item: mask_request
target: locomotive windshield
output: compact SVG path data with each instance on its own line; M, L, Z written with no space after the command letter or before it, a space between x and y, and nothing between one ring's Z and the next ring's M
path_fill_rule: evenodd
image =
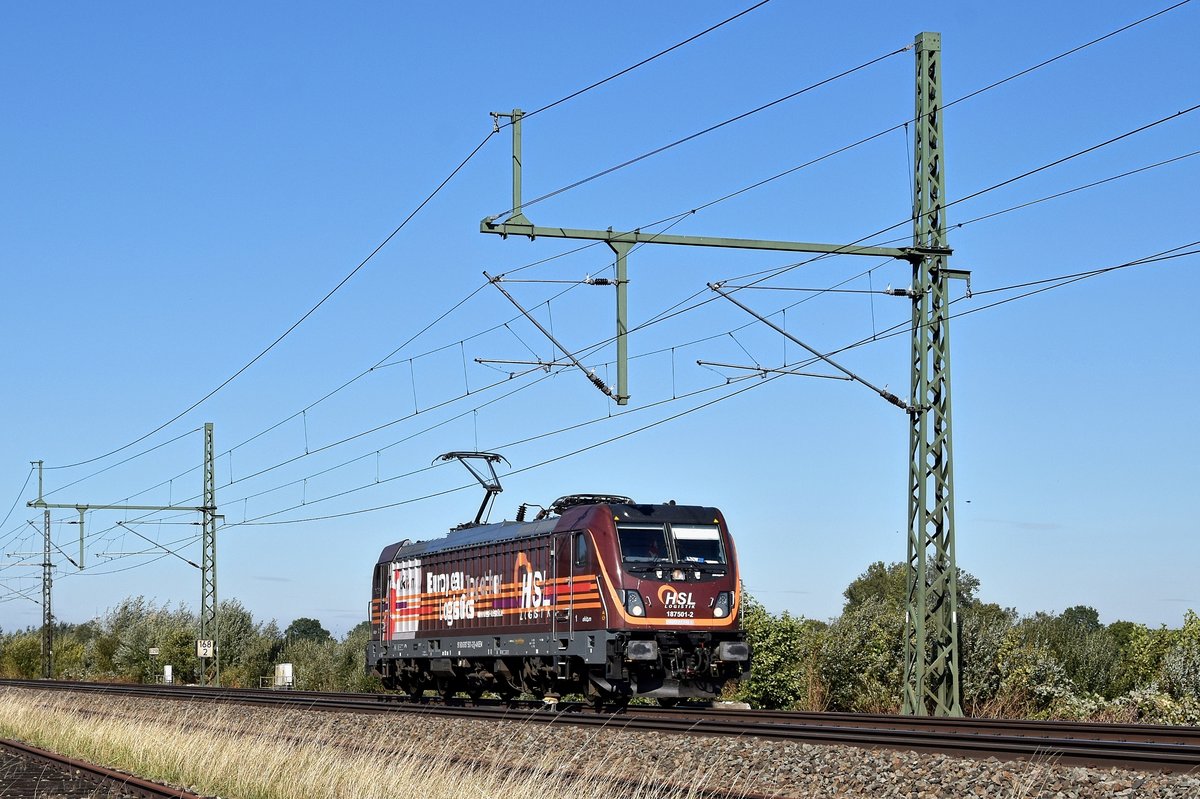
M672 524L672 529L676 550L680 561L708 564L725 564L725 559L721 540L717 525L688 525Z
M632 525L625 524L616 526L624 560L631 562L653 562L670 560L670 556L667 548L664 527L660 525Z
M662 562L706 564L725 565L725 555L718 527L714 525L698 525L672 524L668 527L661 525L622 524L617 527L623 558L627 562L641 562L645 563Z

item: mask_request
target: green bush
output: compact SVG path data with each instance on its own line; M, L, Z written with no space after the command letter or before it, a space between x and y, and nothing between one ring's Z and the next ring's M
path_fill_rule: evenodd
M903 643L904 617L902 609L894 604L870 597L832 622L824 635L824 644L819 656L819 672L824 688L827 709L837 711L892 712L898 710L903 676Z
M1200 619L1194 611L1187 610L1184 625L1163 658L1161 670L1163 689L1176 700L1187 702L1200 702Z
M999 606L988 602L961 610L960 654L961 695L964 711L971 715L986 714L988 706L996 700L1000 693L1002 678L999 660L1000 652L1009 633L1015 624L1017 613L1015 609L1004 609Z
M27 630L22 632L7 634L0 645L0 674L7 678L16 679L35 679L41 676L42 658L41 635L40 631Z
M823 624L784 614L773 616L750 594L743 592L740 611L741 621L751 648L751 674L735 685L728 698L749 703L752 707L770 709L820 709L823 703L818 679L815 670L815 653L819 651Z

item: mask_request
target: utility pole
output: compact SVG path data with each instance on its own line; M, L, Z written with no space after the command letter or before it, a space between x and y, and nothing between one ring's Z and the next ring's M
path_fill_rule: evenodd
M53 679L53 616L51 607L52 565L50 552L51 544L51 533L50 512L47 508L44 512L43 584L42 593L43 623L42 634L42 675L44 679Z
M219 685L219 646L216 616L217 603L216 582L216 527L218 519L215 490L215 471L213 437L213 423L205 423L203 494L203 505L197 506L104 504L50 503L44 501L42 461L33 462L38 466L38 498L27 503L27 507L43 508L46 512L47 554L49 545L49 509L74 509L79 513L80 557L77 568L84 569L85 512L99 510L113 510L158 512L163 511L194 511L202 514L202 529L201 602L199 618L199 636L196 642L196 654L200 661L200 684L205 685ZM44 615L49 619L49 572L44 581ZM48 553L45 560L49 562Z
M490 216L481 221L480 232L498 235L604 241L616 255L617 383L614 391L593 375L588 378L619 405L626 405L630 396L627 377L627 257L634 244L655 244L884 257L907 260L914 270L912 288L897 294L912 298L911 400L907 403L882 391L882 398L906 411L910 421L908 524L908 572L906 609L904 713L961 716L953 523L952 464L950 453L949 329L946 312L949 279L968 279L969 272L947 268L949 255L943 211L945 193L940 76L940 34L926 32L916 36L916 113L914 223L914 245L904 248L739 239L581 229L534 225L523 212L521 195L522 141L522 110L491 116L508 118L513 134L513 205L504 222ZM487 278L515 304L499 285L503 277ZM570 361L588 373L569 352L564 351Z

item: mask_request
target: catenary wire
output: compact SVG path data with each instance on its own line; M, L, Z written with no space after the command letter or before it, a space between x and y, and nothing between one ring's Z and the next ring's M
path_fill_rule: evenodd
M499 129L492 130L410 214L361 262L324 297L273 342L225 381L179 414L148 433L123 446L102 455L74 463L49 468L62 469L71 468L106 458L140 442L160 431L203 403L243 373L277 345L319 308L400 232L485 145ZM609 82L688 44L765 5L770 0L762 0L754 5L662 51L618 72L526 114L527 117L542 113Z
M1046 286L975 309L970 309L949 318L963 316L1030 296L1077 281L1104 274L1117 270L1200 253L1200 250L1178 253L1180 249L1200 245L1200 240L1148 256L1108 267L1046 280L1059 282L1054 285ZM241 523L243 525L273 525L299 523L337 518L392 508L470 488L473 484L468 484L415 498L370 508L293 520L262 521L268 518L328 499L336 498L376 485L372 483L357 487L306 503L266 514ZM542 461L536 464L510 471L509 475L526 472L622 439L666 423L737 395L782 375L778 374L759 378L749 386L648 424L589 445ZM900 334L906 322L901 322L879 334L831 352L830 355ZM560 430L538 435L526 440L532 440L585 426L589 421L569 426ZM746 376L742 378L728 379L727 385L731 382L750 379L755 376ZM616 418L639 410L634 409L613 417L607 416L602 419ZM1026 286L1032 284L1020 284L1016 287ZM676 398L661 402L673 402ZM514 446L514 442L502 446ZM816 359L808 359L806 364ZM1015 287L1005 287L1009 290Z
M1177 5L1183 5L1181 4L1183 3L1179 4ZM1162 13L1164 12L1159 12ZM966 223L961 223L964 224ZM1174 8L1173 6L1172 8Z
M957 204L971 200L1028 177L1059 165L1170 121L1176 120L1200 108L1200 103L1183 110L1173 113L1077 151L988 186L942 205L943 210ZM859 238L854 241L839 248L840 252L824 253L814 258L780 268L754 280L750 285L756 285L779 276L820 258L837 255L851 248L913 221L912 217Z
M952 315L947 318L956 318L1027 297L1074 282L1117 270L1191 255L1200 254L1200 250L1180 251L1200 244L1199 240L1148 256L1108 267L988 290L984 293L1007 290L1054 282L1018 296L1003 299L991 304ZM509 473L516 474L532 470L656 427L740 394L784 375L784 373L760 377L751 385L673 415L584 447L564 453ZM296 509L290 508L251 520L224 526L256 525L274 525L304 523L367 513L396 507L471 488L473 483L384 505L340 513L294 520L260 521L270 516ZM879 335L875 335L830 352L831 355L903 333L906 322L901 322ZM93 571L92 575L117 573L150 564L167 556L163 555L151 560L120 569L108 571ZM505 445L513 446L526 441L553 435L557 430ZM574 429L596 422L593 420L564 428L564 430ZM738 379L750 379L751 375L744 378L728 379L726 385ZM655 404L663 404L676 400L672 398ZM794 365L795 368L804 368L804 363ZM718 387L712 386L700 391L707 391ZM968 298L963 297L951 302L956 302Z
M477 486L476 482L463 485L418 497L378 506L339 513L293 520L261 521L271 516L297 509L303 505L285 509L237 524L248 526L291 524L338 518L388 509L436 497ZM511 471L507 474L516 474L534 469L621 439L652 428L713 404L723 398L719 398L668 417L566 454L555 457L534 465ZM331 497L343 496L347 493L371 486L365 485ZM740 389L724 398L746 390Z
M28 486L33 473L36 467L31 465L24 482L15 499L2 521L0 521L0 527L3 527L8 521Z
M1096 276L1120 269L1191 255L1200 254L1200 250L1176 252L1184 248L1200 245L1200 240L1149 256L1109 267L989 290L987 292L1006 290L1057 281L1054 285L1046 285L1018 296L1004 299L980 308L970 309L948 318L963 316L1030 296L1080 280ZM700 405L588 446L574 450L509 473L514 474L532 470L633 435L684 416L763 384L783 375L777 374L760 378L749 386ZM417 502L472 487L473 483L410 499L371 508L302 519L267 522L244 522L239 524L283 524L304 523L377 511ZM831 352L833 354L902 333L906 322L901 322L882 335L876 335ZM91 574L112 574L143 566L161 559L164 555L154 559L117 570L93 572Z
M368 374L378 369L408 362L455 346L464 342L507 326L511 323L523 318L519 315L511 318L506 322L497 324L462 339L415 355L408 359L389 363L387 360L458 308L487 285L486 281L471 292L450 309L428 324L423 329L378 361L370 368L362 372L298 411L255 434L216 456L218 459L228 456L233 452L265 434L296 418ZM254 477L288 464L307 456L315 454L338 444L345 443L368 433L375 432L379 430L411 418L419 413L426 412L434 408L426 408L408 415L383 424L372 429L343 439L337 442L317 448L248 475L226 483L223 487ZM175 476L121 500L126 501L141 494L146 493L183 477L192 472L198 470L200 466L194 466ZM440 407L451 401L463 398L508 381L500 381L494 384L475 389L444 402L438 404L432 407ZM525 266L517 268L518 270L543 263L585 248L581 247L571 251L547 258L541 259ZM547 304L578 286L572 285L542 303ZM668 231L682 219L681 215L656 235L660 235ZM371 452L347 462L348 464L369 456ZM630 251L634 251L653 240L640 243ZM510 379L520 375L517 373L507 373ZM115 528L110 527L101 532L110 531ZM609 265L604 271L613 268ZM490 402L478 407L484 407ZM294 482L286 485L294 485Z
M1164 164L1176 161L1186 157L1191 154L1181 156L1144 167L1122 173L1119 175L1108 178L1101 181L1097 181L1068 191L1069 192L1061 192L1055 195L1049 196L1052 197L1062 196L1065 194L1085 188L1097 185L1130 175ZM593 352L600 347L604 346L612 341L611 337L602 341L590 347L586 347L580 350L581 355L585 357ZM632 329L631 333L644 328L657 321L662 321L666 318L670 318L670 315L664 317L661 315ZM693 342L689 342L682 345L674 345L674 348L689 346L692 344L726 335L726 333L718 333L711 336L701 338ZM852 277L836 285L844 285L844 283L862 276L865 272ZM1010 210L1014 210L1021 207L1026 207L1032 203L1025 203L1018 206L1015 206L1010 209L1005 209L1005 211ZM748 322L734 330L743 329L753 325L753 322ZM839 290L835 287L827 290L809 290L815 293L819 291L835 291ZM650 353L634 356L634 358L643 357L650 354L657 354L658 350L653 353ZM771 274L777 274L782 270L778 269L771 270ZM987 190L982 190L970 196L977 196ZM1048 198L1042 198L1039 200L1031 201L1033 202L1039 202ZM993 216L1001 212L996 212L994 213L987 216ZM754 288L768 288L766 287L751 286ZM803 261L799 263L805 263L814 259L808 259L808 261ZM370 452L366 455L362 456L359 459L363 457L369 457ZM788 306L788 308L795 307L795 304ZM735 287L731 286L731 288L747 288L745 287ZM296 481L293 482L286 485L294 485ZM1013 179L1003 182L1004 183L1011 182ZM1040 167L1037 171L1047 167ZM1027 171L1026 175L1033 173ZM698 293L692 295L693 299ZM821 257L829 257L826 255L822 255ZM1125 135L1130 135L1128 134L1123 134L1121 138ZM1055 163L1060 163L1063 159ZM736 331L727 331L731 333ZM693 308L699 306L691 306ZM1095 147L1088 149L1095 149ZM1000 183L995 185L1001 185ZM792 268L791 266L786 268ZM811 298L805 298L810 300ZM953 202L958 202L957 200Z
M43 497L48 497L131 461L181 440L201 430L201 428L195 428L114 463L52 490L44 493Z
M202 404L246 371L272 350L322 306L364 267L435 197L484 146L496 132L491 130L483 139L409 214L399 225L324 296L272 342L225 380L175 416L134 440L101 455L69 464L46 468L61 469L71 468L101 460L137 444L162 430Z
M1157 16L1161 13L1165 13L1167 11L1173 10L1177 7L1186 4L1186 0L1180 4L1177 4L1163 11L1156 14L1152 14L1152 16L1139 20L1135 23L1125 26L1117 31L1111 32L1111 34L1098 38L1098 40L1093 40L1092 42L1088 42L1085 46L1080 46L1079 48L1075 48L1067 53L1056 57L1055 59L1051 59L1043 62L1044 63L1037 66L1043 66L1048 63L1052 61L1057 60L1057 58L1062 58L1062 56L1067 54L1076 52L1083 47L1090 46L1090 44L1095 43L1099 41L1103 41L1105 37L1106 38L1119 32L1123 30L1127 30L1133 26L1142 22L1145 22L1146 19L1150 19ZM1007 80L1013 78L1009 78L1000 82L995 83L997 84L993 84L988 88L992 88L992 86L999 85L1002 83L1007 82ZM1018 74L1018 76L1012 76L1015 77L1019 77L1019 74L1024 74L1028 72L1033 70L1033 68L1038 68L1036 67L1032 67L1028 70ZM974 94L978 94L978 92L973 92L970 96L974 96ZM965 96L964 98L960 98L960 100L964 100Z
M1024 76L1066 57L1074 54L1189 3L1191 0L1184 1L1137 20L1010 75L979 88L942 105L943 110L975 97L1011 81ZM910 124L917 122L917 118L911 118L805 162L772 175L695 207L692 212L706 209L762 187L775 181L872 141L890 133L904 129Z
M462 418L469 413L475 412L516 393L530 388L554 375L547 374L532 382L521 385L506 394L493 398L457 415L433 424L389 444L374 448L368 452L339 464L273 487L226 501L222 504L232 505L289 487L294 486L338 468L357 462L445 425L451 422ZM254 474L234 480L219 487L223 489L235 484L266 473L295 460L294 459L266 468ZM117 529L115 524L101 530L88 534L88 539L98 538ZM424 413L463 398L459 396L418 413ZM148 512L127 521L140 521L153 516L156 512ZM194 501L200 495L194 495L180 502ZM403 421L416 415L415 413L396 421ZM164 518L177 518L190 512ZM499 381L496 386L510 381ZM533 368L528 371L539 371ZM358 436L352 436L349 441Z
M1070 49L1030 67L987 85L969 93L946 104L944 107L949 107L965 100L976 96L984 92L997 87L1017 78L1021 77L1038 69L1082 50L1166 13L1187 4L1191 0L1183 0L1183 2L1177 3L1169 7L1130 23L1115 30ZM675 217L668 217L668 219L681 218L689 214L739 195L752 189L757 188L767 183L798 170L815 162L806 162L808 163L793 168L734 192L691 210ZM854 143L845 148L841 148L817 160L823 160L824 158L858 145L898 128L894 127L880 133ZM594 243L576 249L575 251L581 250L594 245ZM549 106L538 109L536 111L546 110ZM50 467L53 468L68 468L64 466L62 467ZM556 101L553 105L557 105L560 101ZM907 122L901 124L906 126Z
M552 102L524 114L524 118L527 119L575 98L585 93L601 86L678 49L766 5L771 0L762 0L757 3L694 35L634 64ZM510 122L500 127L507 127Z
M644 153L522 203L522 208L527 208L640 162L744 119L871 66L894 56L912 49L913 45L906 46L877 57L771 101ZM507 216L515 211L515 208L510 208L490 218L494 219Z
M1144 170L1149 168L1178 160L1182 158L1187 157L1187 155L1183 156L1180 156L1176 158L1165 161L1135 170L1130 171L1114 177L1106 179L1102 181L1095 182L1091 184L1087 184L1083 187L1079 187L1076 189L1070 190L1073 191L1077 190L1080 188L1084 188L1110 181L1119 177L1123 177L1131 174L1135 174L1140 171L1144 171ZM654 321L662 321L663 317L661 315L649 323L644 323L633 330L641 329ZM688 346L692 343L697 343L700 341L707 340L711 338L717 337L724 334L714 334L714 336L709 337L705 337L701 339L697 340L697 342L689 342L689 344L681 345L682 346ZM754 323L748 322L747 324L742 326L736 329L741 329L749 326ZM603 346L608 341L601 341L597 346ZM588 350L581 350L581 353L585 355L588 354ZM1070 192L1063 192L1056 195L1050 195L1053 196L1061 196L1064 194ZM1020 206L1014 206L1013 209L1025 206L1029 204L1023 204ZM366 455L354 460L359 460L363 457L369 457L370 452ZM777 269L775 270L771 270L773 274L781 270ZM980 192L976 192L974 196L978 196L982 191ZM693 299L699 292L696 294L692 295ZM841 285L847 281L843 281L843 283L837 285ZM826 257L828 256L822 255L821 257ZM633 357L642 357L641 355ZM294 482L288 485L295 484ZM1042 199L1048 199L1047 197ZM811 298L805 298L810 300ZM788 307L794 307L793 305ZM630 332L634 332L632 329ZM1008 210L1013 210L1011 209L1005 209ZM697 307L696 305L692 308ZM808 260L813 260L812 258ZM665 317L666 318L670 318L669 317ZM607 340L610 341L611 339ZM1038 201L1033 201L1036 202ZM970 220L973 221L975 220ZM903 224L905 223L900 223ZM962 223L965 224L967 223Z
M1108 39L1187 4L1190 0L1183 1L1141 18L1017 72L972 91L945 104L944 109L979 95ZM816 158L707 202L695 208L642 227L650 227L665 221L682 218L763 186L776 180L904 127L916 119L910 119ZM911 218L869 236L856 240L856 244L911 221ZM730 278L736 280L771 273L776 270L761 272ZM825 254L803 261L799 265L834 255ZM705 293L701 290L682 302L686 302ZM593 246L602 242L594 242L577 249ZM699 306L714 301L710 298L703 301Z
M1026 69L987 85L945 104L942 108L947 108L987 91L994 89L1004 84L1083 50L1188 4L1192 0L1183 0L1177 3L1129 23L1121 27L1045 60Z
M991 88L993 88L1030 72L1052 62L1081 50L1098 42L1108 38L1133 27L1155 17L1186 4L1187 0L1185 2L1176 4L1155 14L1150 15L1120 28L1105 35L1042 62L1034 66L1001 80L988 85L965 96L957 99L947 104L947 107L961 101L977 95ZM747 188L721 198L714 202L718 202L748 190L753 187L747 187ZM753 186L763 185L763 181ZM54 468L66 468L64 467L51 467ZM585 249L583 247L576 249ZM694 213L695 209L691 212Z
M947 225L939 230L943 233L1030 207L1125 178L1200 155L1200 149L1190 152L1067 189L991 212L960 222ZM879 291L870 292L863 290L846 291L833 288L815 289L748 285L744 286L728 286L737 289L751 289L793 291L807 291L829 293L886 293ZM773 268L729 279L736 280L776 272L780 267ZM908 240L908 236L873 242L878 245L889 245ZM706 291L700 290L676 305L678 305L702 295ZM893 228L911 222L910 219L894 225Z
M947 316L947 320L969 315L1072 283L1120 270L1162 262L1199 254L1200 250L1180 251L1200 244L1197 240L1149 255L1106 267L1039 280L979 291L973 290L970 298L963 296L950 300L951 306L980 295L1012 290L1037 285L1042 287L1035 290ZM906 319L890 326L878 333L826 353L830 357L862 346L910 332L911 319ZM817 359L807 358L792 365L797 368L805 368L813 364Z

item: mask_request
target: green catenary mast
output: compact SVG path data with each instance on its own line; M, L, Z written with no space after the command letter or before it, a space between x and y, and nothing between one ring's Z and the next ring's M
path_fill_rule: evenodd
M906 293L913 302L912 376L911 401L907 403L875 388L886 400L904 409L910 417L910 484L903 711L908 714L961 715L950 423L949 325L947 320L948 280L969 278L967 272L948 268L949 250L942 207L945 193L940 76L940 34L926 32L916 37L916 112L914 216L914 246L905 248L685 236L627 231L574 229L534 225L523 213L521 190L522 149L522 110L492 116L508 118L512 131L513 200L504 222L490 216L481 222L480 232L498 235L604 241L615 253L617 382L614 390L586 370L565 348L566 357L619 405L627 404L628 255L634 244L658 244L901 258L912 263L913 284ZM503 277L486 277L536 323L499 285ZM852 377L874 389L870 382Z
M947 268L948 248L943 204L945 200L945 162L942 113L940 34L926 32L916 38L916 68L914 222L913 249L926 254L913 262L913 287L910 461L910 494L908 500L908 564L903 705L905 714L949 716L962 716L958 627L951 433L950 346L948 315L948 279L966 275Z

